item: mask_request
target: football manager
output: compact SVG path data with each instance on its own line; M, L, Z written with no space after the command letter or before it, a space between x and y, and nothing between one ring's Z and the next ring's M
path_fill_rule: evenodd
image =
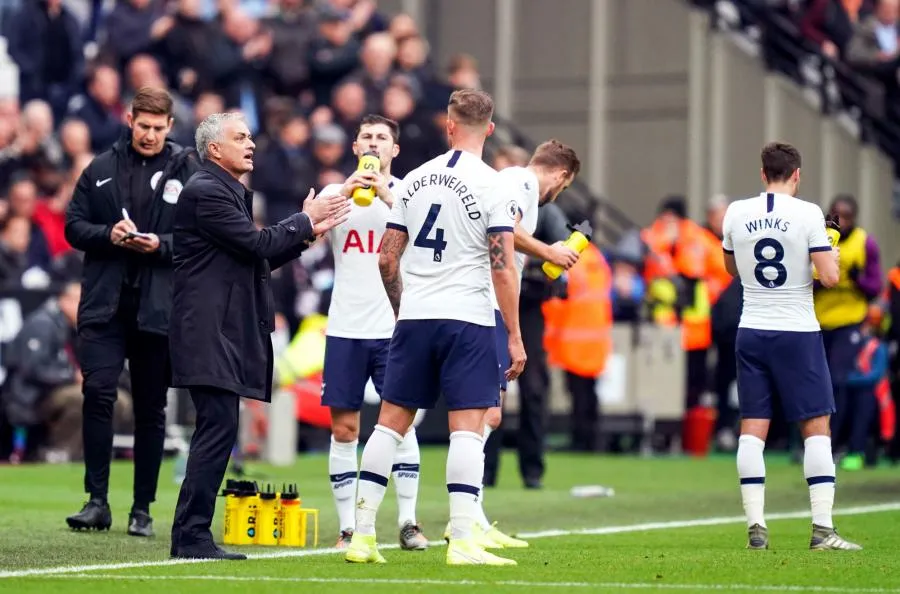
M238 431L239 401L241 396L269 402L272 388L273 356L270 334L274 329L274 300L269 284L271 271L297 258L316 237L346 220L350 211L350 200L342 196L324 197L304 200L303 210L273 225L258 229L252 218L252 194L239 179L253 170L254 143L241 113L212 114L198 126L195 146L204 163L186 184L176 207L173 235L174 288L169 334L174 386L188 388L196 411L196 423L172 529L171 556L180 558L245 559L244 555L227 552L215 545L210 527L214 514L217 491L223 479Z

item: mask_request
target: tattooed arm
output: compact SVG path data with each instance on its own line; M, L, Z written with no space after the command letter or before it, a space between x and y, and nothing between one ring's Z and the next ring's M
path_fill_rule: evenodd
M509 335L509 345L512 367L506 372L507 379L511 380L516 378L521 372L525 363L525 353L522 341L519 320L519 296L518 277L514 257L514 235L508 231L488 232L488 244L491 272L494 289L498 305Z
M407 233L398 229L389 227L384 232L379 259L379 268L383 283L396 318L398 316L402 291L402 281L400 273L400 260L408 241Z

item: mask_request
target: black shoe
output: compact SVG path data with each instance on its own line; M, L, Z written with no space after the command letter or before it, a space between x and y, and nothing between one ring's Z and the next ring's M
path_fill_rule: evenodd
M129 523L127 533L132 536L149 537L154 536L153 527L153 520L149 513L143 510L137 510L133 509L129 515Z
M211 559L234 560L246 560L247 556L243 554L228 552L211 543L210 544L195 548L181 548L172 554L172 558L199 559Z
M524 480L524 485L526 489L538 490L543 488L542 482L540 478L529 478Z
M87 502L79 513L67 517L66 521L69 527L76 530L109 530L112 523L111 511L107 502L98 498L93 498Z

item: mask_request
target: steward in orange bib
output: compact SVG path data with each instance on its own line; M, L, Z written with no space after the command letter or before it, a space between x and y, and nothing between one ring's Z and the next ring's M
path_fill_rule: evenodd
M610 296L611 288L610 268L599 249L591 243L582 253L579 260L567 273L567 295L565 299L557 297L551 298L542 305L545 321L544 346L548 356L548 363L566 371L567 387L572 397L572 449L580 451L594 451L597 445L598 400L595 389L598 378L604 371L611 348L612 309Z
M712 342L710 317L711 307L708 285L711 263L723 259L720 244L717 248L710 239L711 235L699 225L686 218L686 206L683 197L669 197L662 203L658 217L651 226L643 230L642 239L649 249L644 271L651 309L651 319L657 324L667 326L681 325L683 347L687 353L686 407L695 407L708 384L707 354Z

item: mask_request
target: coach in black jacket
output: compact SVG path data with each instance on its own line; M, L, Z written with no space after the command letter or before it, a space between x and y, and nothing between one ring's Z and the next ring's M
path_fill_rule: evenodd
M135 421L134 446L134 498L127 532L133 536L153 535L149 507L155 498L165 436L165 410L170 371L167 335L171 304L172 226L181 188L199 164L193 152L165 140L172 126L172 97L164 90L142 88L135 96L129 116L130 135L96 157L81 175L66 213L65 237L71 245L85 254L78 318L77 356L83 374L84 412L85 488L91 498L81 511L66 519L70 527L77 529L108 529L112 523L107 497L113 433L113 410L118 383L126 357L129 361Z
M217 490L223 479L231 451L237 437L240 396L269 401L271 394L273 358L270 334L274 329L274 300L269 284L271 271L298 257L314 238L347 219L350 208L349 199L339 196L304 202L304 210L276 224L258 230L252 219L252 193L241 184L240 177L253 170L253 140L241 114L212 114L201 123L196 134L197 149L205 161L202 169L187 182L176 210L174 233L175 272L170 342L173 364L173 385L188 388L198 416L173 524L171 552L173 557L243 559L244 555L228 553L215 546L210 529Z

